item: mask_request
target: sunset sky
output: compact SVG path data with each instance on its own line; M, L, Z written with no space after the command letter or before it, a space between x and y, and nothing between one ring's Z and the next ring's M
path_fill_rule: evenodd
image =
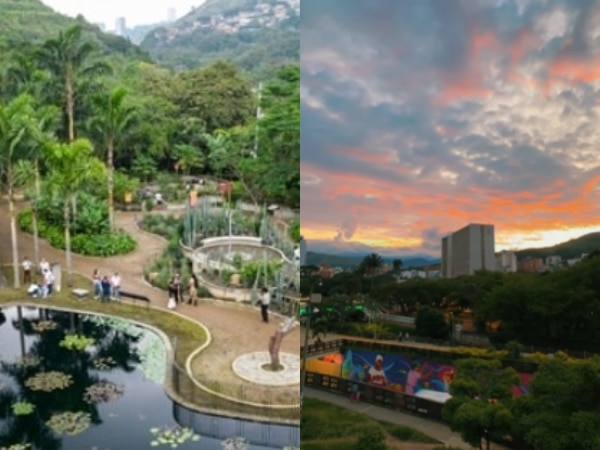
M495 224L497 249L547 246L600 229L600 2L589 0L418 0L303 0L301 29L301 180L301 225L310 250L367 250L367 246L385 255L428 254L439 257L441 237L472 222Z

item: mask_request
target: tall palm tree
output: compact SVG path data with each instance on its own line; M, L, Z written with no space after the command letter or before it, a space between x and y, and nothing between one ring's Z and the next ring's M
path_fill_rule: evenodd
M125 104L125 99L127 95L127 91L123 88L117 88L107 95L103 94L98 95L93 98L96 114L92 121L91 125L103 138L107 154L108 182L108 204L109 222L110 230L114 232L114 147L116 142L123 134L132 121L135 115L135 109Z
M87 79L112 72L110 66L103 62L93 60L92 57L96 48L92 42L84 40L82 36L83 28L78 24L58 33L58 37L47 40L43 43L36 56L41 66L47 69L63 88L63 106L67 119L67 128L68 142L73 142L75 138L74 111L77 98L77 82L79 78Z
M63 201L63 206L67 279L68 286L72 286L71 237L70 231L71 223L71 207L73 198L91 178L99 178L103 176L105 169L103 163L92 155L93 147L90 141L86 139L78 139L69 144L65 144L53 142L48 144L47 164L49 169L48 180L53 194L60 196Z
M373 276L377 274L378 270L382 267L384 263L382 257L376 253L372 253L365 256L359 266L359 271L365 275L369 276Z
M10 221L14 282L14 288L20 288L19 265L19 260L17 240L16 211L14 197L14 191L16 184L14 169L18 159L25 157L26 142L29 138L34 125L31 119L34 115L32 98L27 95L21 95L6 105L0 104L0 178L3 182L8 196Z

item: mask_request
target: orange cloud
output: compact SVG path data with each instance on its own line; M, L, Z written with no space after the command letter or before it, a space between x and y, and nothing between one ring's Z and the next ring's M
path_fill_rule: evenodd
M374 152L365 151L364 149L355 147L334 147L332 151L337 154L343 155L351 158L359 160L364 162L376 164L387 164L392 162L393 156L389 154Z

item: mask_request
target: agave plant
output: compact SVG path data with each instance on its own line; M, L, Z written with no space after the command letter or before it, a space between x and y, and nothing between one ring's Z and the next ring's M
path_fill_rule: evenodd
M112 402L120 398L123 394L123 388L116 385L116 384L109 381L101 381L86 388L84 395L84 401L91 404Z
M149 445L154 446L167 445L174 449L188 441L196 441L200 440L200 436L194 433L192 429L176 426L170 427L153 428L149 430L154 435L154 438Z
M35 405L31 403L24 401L18 401L20 402L13 403L11 406L14 415L28 415L32 413L35 409Z
M52 415L46 424L49 427L55 432L59 434L76 435L86 430L91 424L91 415L83 412L65 412L58 414Z
M65 348L69 350L83 351L88 347L94 344L95 340L92 338L87 337L83 335L72 334L66 336L59 344L60 346Z
M41 372L29 378L25 382L25 386L32 390L37 391L51 392L51 391L59 389L64 389L70 386L73 382L72 378L70 375L57 371L51 371L47 372Z

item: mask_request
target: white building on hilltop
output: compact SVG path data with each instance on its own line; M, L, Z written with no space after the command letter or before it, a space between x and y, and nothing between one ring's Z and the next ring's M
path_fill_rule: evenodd
M504 250L496 254L496 263L498 271L507 273L510 272L517 272L517 258L516 253L512 251Z

